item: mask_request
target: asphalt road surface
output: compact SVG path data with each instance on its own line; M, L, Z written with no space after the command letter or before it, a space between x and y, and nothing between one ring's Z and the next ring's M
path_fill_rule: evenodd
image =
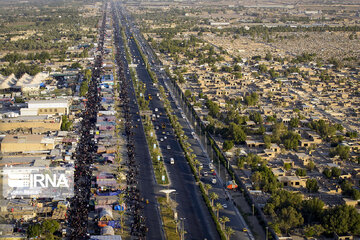
M144 204L144 214L146 218L146 225L149 230L147 234L147 239L165 239L165 238L162 226L162 222L160 217L159 208L156 198L157 189L157 185L155 180L155 176L153 171L152 164L145 137L144 130L142 124L137 120L140 118L139 114L139 110L136 101L130 101L130 113L132 117L133 126L139 126L133 129L134 134L135 146L135 159L139 164L138 187L140 191L142 197L149 200L149 204ZM122 58L126 80L129 81L131 88L129 92L129 96L132 100L136 99L135 96L135 92L132 85L132 81L129 74L128 70L128 66L125 53L124 45L120 45L120 51Z
M126 28L126 33L128 40L128 44L135 63L139 65L136 68L138 78L146 84L147 88L147 94L154 96L149 105L150 109L155 112L155 108L159 108L156 114L160 116L153 122L154 126L160 126L156 133L168 172L171 184L169 188L176 190L176 200L179 204L177 208L178 218L184 218L185 239L220 239L219 235L216 230L216 227L204 202L200 193L199 187L196 185L194 177L181 149L180 145L176 139L174 132L167 117L161 100L157 97L155 97L159 91L153 84L138 50L134 40L130 38L130 32L128 28ZM175 160L175 164L170 164L169 160L172 156ZM161 128L162 124L165 124L166 128L164 129ZM166 138L163 142L159 140L166 136Z

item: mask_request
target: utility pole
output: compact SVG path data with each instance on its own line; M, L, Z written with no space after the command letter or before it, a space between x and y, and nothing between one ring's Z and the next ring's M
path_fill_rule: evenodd
M266 225L266 240L268 240L268 227Z
M180 218L180 222L181 220L180 224L182 224L180 226L181 230L180 228L181 232L181 238L179 239L184 240L185 240L184 237L184 220L187 218Z

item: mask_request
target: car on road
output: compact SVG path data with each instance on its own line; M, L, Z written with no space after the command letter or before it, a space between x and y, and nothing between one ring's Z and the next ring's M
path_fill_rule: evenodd
M168 132L166 132L166 135L170 135L170 133Z
M160 141L163 142L165 140L162 138L160 138Z
M170 150L171 149L170 145L167 145L167 149Z
M158 110L158 108L155 108L155 112L159 111Z
M227 204L222 204L223 208L226 209L227 209L228 205L227 207Z
M216 184L217 181L215 177L213 177L211 182L214 184Z
M247 232L247 228L243 228L242 230L243 232Z
M167 139L167 136L164 136L164 139Z
M209 167L210 169L214 169L214 165L211 163L210 162Z
M160 118L160 115L157 115L157 118Z
M203 174L204 177L208 176L208 172L204 171Z
M159 128L159 126L156 126L156 130L160 129Z
M175 163L174 158L170 158L170 164L174 164Z

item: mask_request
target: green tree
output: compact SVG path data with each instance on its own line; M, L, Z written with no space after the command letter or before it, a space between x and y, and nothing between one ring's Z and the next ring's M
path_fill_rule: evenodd
M354 131L352 132L347 132L346 135L348 137L351 139L356 138L358 137L358 133Z
M270 74L270 75L272 79L279 77L279 73L277 72L272 68L267 72Z
M271 137L268 135L264 135L263 138L266 150L267 148L268 150L271 146Z
M267 65L261 64L258 66L258 69L260 73L264 73L268 71L267 67L265 66Z
M294 128L298 127L299 123L299 119L297 118L291 118L289 124L290 127Z
M307 175L306 169L300 168L295 170L297 171L295 172L297 176L299 176L303 177Z
M219 219L219 211L223 209L223 207L221 203L217 202L214 207L217 213L217 219Z
M259 99L259 97L257 93L255 92L250 93L252 94L247 94L244 99L246 105L248 106L252 106L256 105Z
M329 168L325 168L323 171L323 173L327 178L331 178L332 177L331 170Z
M88 87L89 82L87 80L83 80L80 86L79 94L81 97L85 97L87 95L89 86Z
M225 224L231 220L227 217L225 216L224 216L219 219L219 220L222 225L222 229L225 229Z
M220 108L218 104L210 100L207 100L206 105L209 110L209 115L215 118L217 118L220 112Z
M250 119L251 120L258 124L262 124L263 120L261 114L258 112L251 112L249 117Z
M339 157L343 160L347 160L349 158L350 154L350 147L348 146L343 145L339 144L336 147L336 148L330 150L330 156L334 156L339 155Z
M219 198L218 194L214 193L216 192L211 192L209 195L209 197L211 201L211 205L214 206L214 201L218 199Z
M292 165L290 164L292 163L284 163L283 168L287 171L289 171L290 170Z
M319 187L318 188L318 184L316 180L317 179L307 179L306 183L306 187L307 189L310 193L314 193L318 191Z
M297 227L303 224L304 220L301 214L293 207L290 206L286 208L283 208L280 212L278 220L277 219L276 223L282 232L287 233L288 233L289 230L295 227Z
M69 119L68 121L68 117L65 115L62 116L61 130L64 131L69 131L71 127L72 123Z
M39 237L41 234L41 225L39 224L32 224L34 225L30 225L27 230L27 234L28 238L32 238Z
M302 201L301 208L302 215L304 218L306 223L310 223L309 224L315 221L316 222L320 221L323 211L325 205L323 201L317 198L310 198L312 199Z
M60 226L60 224L55 220L50 219L48 220L44 220L41 225L42 231L44 233L48 233L52 234L57 231L59 230Z
M281 137L282 143L284 144L285 148L289 150L290 149L297 150L298 148L299 142L301 138L299 134L295 133L296 132L289 131L289 132Z
M209 190L213 189L211 188L213 187L209 184L205 184L204 188L207 194L208 194Z
M192 95L190 90L188 89L187 89L184 94L186 98L187 97L190 97Z
M234 142L230 140L225 140L223 144L223 151L226 151L224 152L231 150L234 146Z
M238 125L234 123L231 123L229 127L229 131L231 135L230 135L232 139L237 144L245 142L246 138L246 135L242 128Z
M334 178L338 178L340 177L342 172L340 168L334 167L332 167L331 170L331 176Z
M229 240L231 236L232 235L236 232L230 227L226 227L225 229L225 233L227 238L227 240Z
M306 167L307 167L308 170L311 171L315 168L315 163L313 161L309 161L309 162Z
M307 237L311 237L320 236L325 230L322 225L318 224L314 224L316 225L308 225L304 227L305 236Z
M338 206L325 210L324 216L322 220L322 224L325 229L325 233L331 234L335 232L340 235L349 233L355 235L360 235L360 215L354 207L345 205L338 205Z

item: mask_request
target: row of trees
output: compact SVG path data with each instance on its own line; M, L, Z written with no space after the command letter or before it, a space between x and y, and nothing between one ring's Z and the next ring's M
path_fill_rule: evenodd
M37 238L44 239L48 240L55 239L54 233L60 229L60 225L56 220L48 219L50 220L45 220L41 223L32 224L28 227L27 232L28 239L29 238Z
M14 63L10 63L9 65L0 69L0 74L5 75L3 76L8 76L14 73L17 78L19 78L24 74L26 73L33 76L42 71L44 71L44 68L39 66L35 64L31 64L19 63L18 64Z
M33 54L35 53L22 54L17 52L11 53L6 54L2 59L2 61L6 61L12 63L23 60L39 60L43 63L45 63L46 60L50 60L51 58L51 57L50 53L46 51L41 51L43 52Z
M264 212L273 217L272 227L277 232L287 233L292 229L299 227L303 227L306 237L319 236L323 234L332 237L334 233L340 234L360 234L360 215L353 206L339 205L335 207L324 209L325 203L317 198L312 198L304 201L299 193L294 193L284 190L280 190L273 193L265 207Z

